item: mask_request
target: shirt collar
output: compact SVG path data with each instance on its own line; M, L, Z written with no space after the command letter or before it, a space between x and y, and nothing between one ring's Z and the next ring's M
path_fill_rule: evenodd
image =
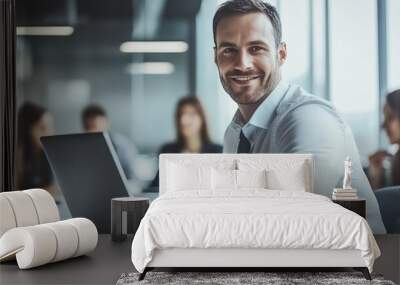
M236 112L232 122L236 123L240 129L240 127L245 128L249 125L264 129L268 129L269 125L273 118L276 110L279 104L286 93L288 89L288 85L285 81L281 80L275 88L270 94L258 107L248 122L244 124L242 116L239 109Z

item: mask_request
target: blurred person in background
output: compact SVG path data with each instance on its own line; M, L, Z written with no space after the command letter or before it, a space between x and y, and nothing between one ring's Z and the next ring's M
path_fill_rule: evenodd
M195 96L187 96L189 97L184 97L178 101L175 114L176 137L175 141L165 144L161 148L160 153L218 153L222 152L222 146L211 142L209 135L205 114L200 102Z
M369 161L368 174L372 188L376 189L388 186L393 186L400 185L400 151L399 147L400 143L400 89L387 94L386 101L383 109L384 115L384 121L382 125L387 134L390 143L397 146L397 152L394 154L390 153L386 150L380 150L369 156ZM385 168L385 161L389 160L389 168Z
M222 145L213 143L210 139L205 114L202 106L199 100L194 96L188 96L182 98L178 101L175 113L176 139L172 142L164 144L160 149L159 153L222 153ZM159 183L159 175L158 173L152 182L150 187L158 187Z
M54 183L52 172L44 153L42 144L39 137L52 135L54 133L53 126L53 119L50 113L45 108L30 102L26 102L19 108L17 120L18 127L17 136L17 187L21 190L32 188L41 188L45 189L49 192L56 198L59 193Z
M82 112L82 122L84 131L89 133L94 132L109 132L111 140L116 152L123 170L127 179L134 179L133 162L134 158L137 153L137 150L134 144L127 138L121 134L114 132L110 132L110 125L108 117L106 112L104 108L97 104L93 104L86 107Z

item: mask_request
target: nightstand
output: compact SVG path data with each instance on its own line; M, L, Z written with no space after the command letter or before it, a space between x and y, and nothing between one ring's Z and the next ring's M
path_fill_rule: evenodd
M342 206L343 207L356 213L364 218L366 217L366 201L365 199L347 200L342 200L332 199L333 202Z
M126 240L128 234L135 234L139 226L140 222L144 216L149 206L150 202L150 198L138 197L124 197L120 198L113 198L111 201L111 233L112 241L122 241Z

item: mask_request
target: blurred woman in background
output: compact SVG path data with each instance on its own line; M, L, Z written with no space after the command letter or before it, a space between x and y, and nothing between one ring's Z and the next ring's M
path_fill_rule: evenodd
M200 102L196 96L187 96L178 101L175 113L176 139L172 142L163 145L158 153L222 153L222 146L214 143L210 140L205 114ZM158 187L159 183L159 173L151 183L151 187Z
M42 145L39 137L51 135L53 134L53 120L51 114L44 108L38 105L26 101L20 108L18 112L17 155L17 187L21 190L32 188L41 188L45 189L55 196L56 189L54 185L52 173L44 153Z
M386 98L386 103L384 106L384 121L382 125L388 136L390 143L397 146L397 151L395 154L391 154L384 150L380 150L370 156L369 161L368 174L372 188L376 189L387 186L400 185L400 151L399 147L400 143L400 90L396 90L388 94ZM390 162L390 173L385 173L384 163L388 158Z
M167 143L161 147L160 153L218 153L222 152L222 146L211 142L209 135L205 114L199 100L193 96L187 96L189 97L184 97L178 101L175 114L176 138L175 142Z

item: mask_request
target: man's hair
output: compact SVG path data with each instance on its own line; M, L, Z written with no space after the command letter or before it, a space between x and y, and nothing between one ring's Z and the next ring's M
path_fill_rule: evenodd
M278 48L282 38L282 30L280 17L275 7L271 5L260 0L230 0L220 5L214 16L213 21L213 32L214 42L216 46L216 31L218 23L225 17L229 16L245 14L251 13L258 12L265 14L271 22L274 32L274 37L276 45L276 48Z
M99 105L93 104L88 106L82 111L82 123L84 128L87 129L88 125L88 121L97 117L107 117L106 111Z

